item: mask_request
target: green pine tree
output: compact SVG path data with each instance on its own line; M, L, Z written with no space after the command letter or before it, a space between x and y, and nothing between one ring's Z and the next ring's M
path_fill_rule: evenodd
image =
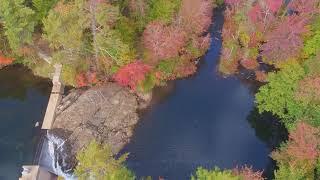
M135 178L134 174L124 166L124 162L127 158L127 154L124 155L117 159L114 158L110 147L106 145L103 146L95 141L93 141L82 151L78 153L77 158L79 162L77 168L76 166L75 175L81 180L87 180L91 179L100 180L134 180Z
M41 22L48 14L50 10L58 1L59 0L32 0L32 3L35 9L36 17L37 21L41 23Z
M24 6L25 1L23 0L1 0L0 3L0 22L4 27L4 33L8 40L10 46L13 51L17 51L24 43L32 43L32 34L34 30L35 23L34 16L34 11L28 7Z

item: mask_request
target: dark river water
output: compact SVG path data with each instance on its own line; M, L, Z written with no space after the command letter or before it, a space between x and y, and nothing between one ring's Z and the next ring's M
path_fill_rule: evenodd
M250 118L258 116L254 108L254 94L250 89L250 84L243 82L237 78L223 78L216 71L218 61L221 48L221 30L223 22L223 18L221 10L215 12L214 26L211 28L212 38L212 43L211 48L205 56L200 60L199 72L192 77L185 79L176 81L167 87L155 90L154 95L157 102L148 110L141 115L141 119L135 130L134 136L130 144L127 145L123 151L130 153L127 164L138 176L145 176L162 177L177 180L188 179L198 166L209 168L217 166L221 168L233 168L238 165L251 165L254 169L265 170L265 171L272 170L272 162L269 156L271 149L267 142L268 136L268 132L260 132L267 129L250 122Z
M0 70L0 147L0 180L15 180L20 176L22 165L32 164L37 144L38 131L34 127L37 121L42 121L42 120L48 100L51 86L49 81L35 77L27 69L20 67L7 67L7 68Z

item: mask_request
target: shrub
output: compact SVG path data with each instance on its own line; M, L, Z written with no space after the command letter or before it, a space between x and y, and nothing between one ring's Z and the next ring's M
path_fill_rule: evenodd
M159 63L157 67L157 70L161 72L161 78L164 79L171 79L175 78L175 75L173 73L177 65L177 61L180 59L167 59L169 60L164 60Z
M176 77L179 78L187 77L195 73L197 69L196 64L193 62L191 62L187 59L185 59L181 58L181 63L180 61L178 65L177 64L176 73Z
M97 83L98 83L97 74L94 72L89 72L87 73L80 73L76 75L76 81L77 87L83 87L93 85Z
M77 86L76 79L77 72L75 68L72 66L67 65L63 65L62 73L61 76L63 83L76 87Z
M256 80L260 82L266 82L267 80L267 74L265 72L261 71L255 71Z
M256 68L259 67L259 63L254 59L244 59L240 61L240 64L247 69L252 70L258 69Z
M256 171L258 172L254 172L251 167L245 166L244 167L238 168L236 168L232 170L222 170L216 167L212 170L208 170L201 167L197 169L196 174L196 175L191 177L192 180L264 180L264 178L262 176L262 172Z
M115 81L118 83L123 86L129 86L131 89L136 90L137 85L145 80L146 74L151 71L151 67L147 65L142 63L142 62L137 61L120 68L116 74L114 76Z
M218 169L220 168L216 168L212 170L208 170L201 167L199 168L198 168L195 175L190 178L193 180L203 180L207 179L218 180L241 180L241 178L239 176L233 175L231 170L223 170L225 171Z
M3 56L0 52L0 67L8 65L13 63L14 59Z
M157 82L157 79L155 75L151 73L147 74L144 80L140 83L139 82L139 87L138 87L141 92L148 92L152 91L152 89L156 86Z
M233 174L240 176L242 180L264 180L263 176L262 175L263 172L257 171L253 171L252 167L244 166L242 167L233 169Z

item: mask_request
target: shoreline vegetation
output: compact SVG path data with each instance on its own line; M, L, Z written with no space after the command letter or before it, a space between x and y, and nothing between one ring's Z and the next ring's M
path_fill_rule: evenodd
M165 85L166 81L186 77L194 73L197 69L195 60L203 55L208 50L210 43L210 35L208 31L212 21L212 12L215 2L211 0L194 1L190 0L153 0L149 1L139 0L104 1L100 0L76 0L72 1L54 0L29 0L9 1L1 1L0 15L1 19L0 28L0 64L4 66L13 63L21 63L33 70L36 75L48 77L53 70L53 64L60 62L63 66L62 78L65 84L76 87L91 86L108 81L115 81L138 92L149 92L156 86Z
M214 7L221 6L225 8L222 35L222 47L219 71L226 75L235 75L244 70L255 74L255 80L263 83L256 94L256 104L260 113L269 112L276 116L289 132L289 139L270 155L277 162L277 168L274 173L274 180L298 179L320 179L320 173L320 22L320 0L293 0L289 1L273 0L148 0L121 0L117 1L99 0L1 0L0 5L0 68L14 63L22 64L30 68L36 75L49 77L55 63L63 63L63 82L74 87L94 86L113 81L138 93L148 93L156 86L164 86L167 81L190 76L197 71L196 60L206 53L210 45L210 38L209 28L213 22L212 15ZM77 157L80 165L76 167L75 174L81 179L92 177L104 179L116 178L135 179L135 175L125 167L126 154L116 160L110 151L110 147L92 141L89 146L79 153ZM262 171L255 172L249 165L229 170L222 170L217 167L211 170L199 168L190 179L245 180L264 180Z
M319 39L320 23L320 0L293 0L289 1L273 0L246 1L242 0L225 0L226 8L224 15L225 20L222 34L223 40L219 71L227 75L237 74L244 70L254 73L256 81L263 83L256 94L255 102L260 113L269 112L276 116L289 132L289 138L276 150L272 152L271 156L278 164L273 177L277 180L296 179L320 179L319 159L320 155L319 136L320 115L319 92L319 72L320 43ZM221 171L215 170L207 173L217 177L217 172L222 173L227 177L235 176L227 170ZM249 174L243 179L264 179L258 174Z

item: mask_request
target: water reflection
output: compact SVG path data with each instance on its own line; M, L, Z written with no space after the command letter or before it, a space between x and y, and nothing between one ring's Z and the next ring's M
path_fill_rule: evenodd
M23 101L28 97L28 93L31 89L42 95L48 95L51 89L52 85L51 86L51 81L40 78L33 75L30 70L24 67L19 65L17 65L13 66L5 67L4 69L0 70L0 98L3 99L7 99L9 98L17 100Z
M250 113L247 119L251 126L255 131L256 136L262 141L266 143L266 144L270 150L270 151L274 150L279 147L280 147L281 143L285 142L288 138L288 134L287 130L277 117L274 116L270 113L266 113L266 112L261 114L259 113L257 108L254 108ZM273 172L276 167L276 165L274 161L272 161L266 168L264 171L265 176L269 179L273 179L274 172Z
M42 120L49 96L50 90L50 82L46 80L33 76L28 69L18 66L10 67L0 70L0 117L1 121L0 132L0 180L7 180L18 179L21 169L22 164L31 164L33 159L34 152L37 141L37 134L39 129L34 127L36 122Z

